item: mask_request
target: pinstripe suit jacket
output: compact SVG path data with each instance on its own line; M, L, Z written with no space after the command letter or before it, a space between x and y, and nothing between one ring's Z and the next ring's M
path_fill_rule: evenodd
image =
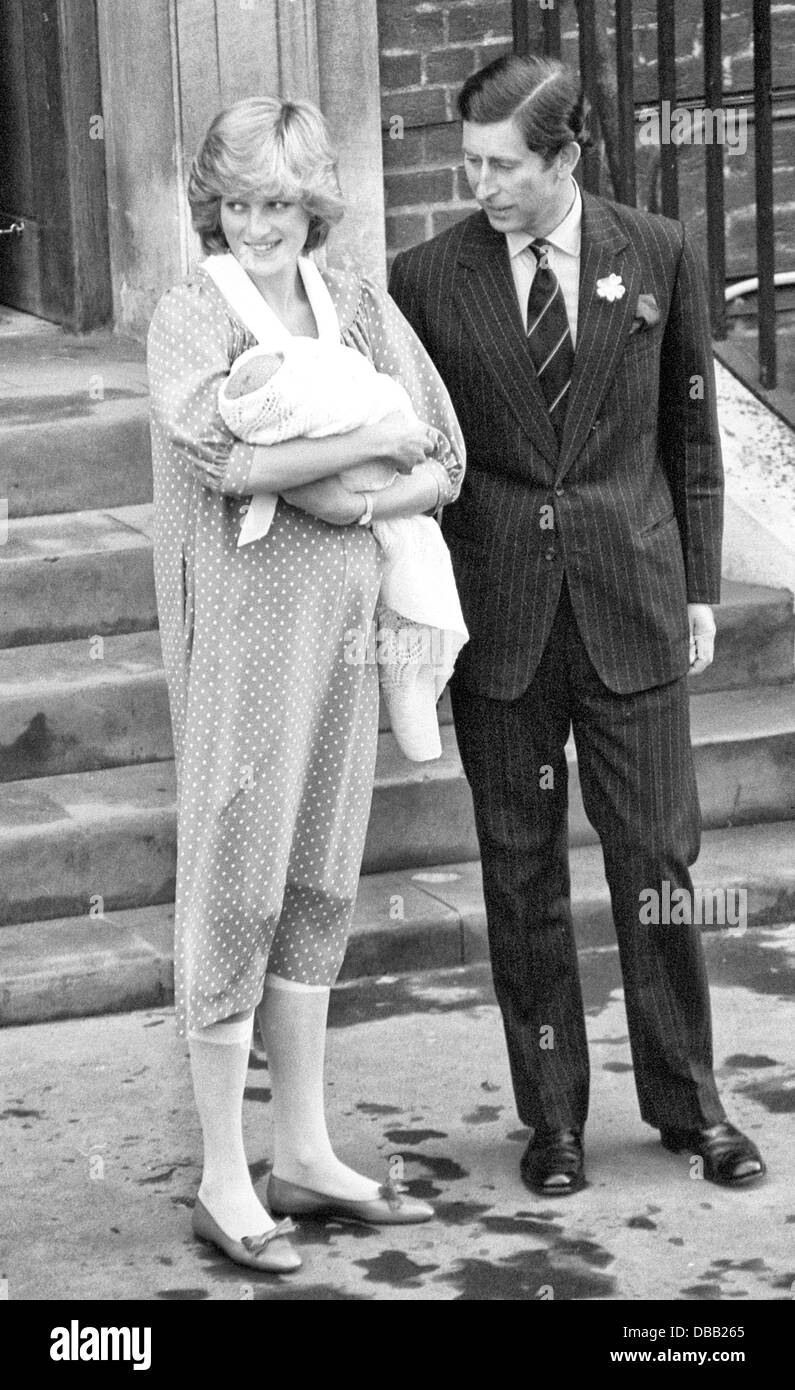
M425 345L447 386L464 432L468 466L459 500L442 517L471 639L459 658L458 677L470 690L493 698L516 699L534 675L552 624L565 570L579 629L600 678L615 692L628 693L673 680L689 669L687 603L719 601L723 490L712 356L701 264L681 223L584 194L577 341L565 429L559 446L532 363L512 278L505 239L480 211L430 241L396 256L389 290ZM654 296L661 315L657 324L632 331L640 293ZM618 273L627 291L614 302L597 295L597 280Z

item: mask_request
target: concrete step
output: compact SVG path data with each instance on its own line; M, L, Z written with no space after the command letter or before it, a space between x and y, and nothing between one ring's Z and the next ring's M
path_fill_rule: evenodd
M0 782L173 759L173 746L159 632L146 632L89 638L0 650ZM449 695L446 690L438 707L439 722L449 724L452 718ZM382 704L380 715L381 730L389 729L389 718Z
M20 608L32 576L22 573L28 562L19 553L24 545L38 552L36 563L42 592L36 619L39 629L73 623L78 609L94 619L85 634L68 641L43 641L0 649L0 781L167 759L172 756L169 718L158 631L150 629L156 614L147 532L149 517L145 508L127 508L114 513L84 513L75 519L71 539L76 549L55 561L51 554L54 518L48 518L49 530L44 536L41 521L18 523L5 571L0 563L0 583L10 574L12 583L1 586L0 615L21 636ZM722 610L722 639L738 659L725 662L727 689L766 685L753 676L780 677L789 664L791 600L784 592L735 586L728 607ZM76 591L75 557L85 556L85 545L96 542L103 546L93 589ZM132 622L130 604L138 602L150 631L118 632ZM759 651L748 639L767 630L769 641L764 669L756 662ZM446 691L439 712L443 724L452 719ZM695 698L711 691L698 678L690 683ZM382 708L381 729L388 729L388 719ZM126 557L122 572L114 566L120 557ZM79 532L78 520L88 528ZM27 539L19 528L29 528Z
M0 925L88 911L92 901L100 898L106 908L118 909L167 901L173 896L176 864L175 778L173 761L163 761L0 783L0 877L5 889L0 905ZM399 861L401 865L432 863L431 846L441 843L446 859L464 859L477 854L468 788L460 770L452 727L444 726L445 756L435 765L406 765L390 733L380 735L379 763L364 859L364 872L373 872Z
M0 905L0 925L28 920L88 912L92 906L122 908L167 901L175 891L175 785L173 761L126 767L0 784L0 877L4 890Z
M0 547L0 649L157 628L157 617L151 547L152 506L141 505L23 518L9 523L7 542Z
M165 760L0 783L0 879L5 885L5 902L0 904L0 925L86 911L92 896L100 895L108 908L117 909L166 901L173 893L175 862L175 787L173 762ZM781 686L749 691L719 692L692 698L692 725L704 825L709 828L795 818L795 686ZM470 792L462 772L453 726L442 726L443 755L436 763L411 764L402 756L390 732L380 734L375 786L363 864L365 874L478 858ZM594 843L596 836L586 818L579 793L574 747L570 745L570 836L572 845ZM142 708L152 693L142 684Z
M742 687L791 680L795 674L795 613L793 609L793 595L786 590L739 583L722 579L722 602L715 610L718 632L715 658L711 666L700 676L691 680L694 690L704 691L737 689Z
M2 929L3 981L0 987L0 1024L7 1026L165 1005L173 998L173 903L159 906L34 922ZM341 980L455 966L487 958L488 952L479 863L462 863L421 870L398 871L363 877ZM792 825L770 825L706 832L693 879L698 890L746 890L746 921L731 912L721 930L735 936L747 929L787 922L795 913L795 862ZM596 846L571 851L574 926L581 951L614 944L609 899Z
M777 686L706 693L691 697L691 730L703 824L707 828L795 818L795 684Z
M146 630L157 626L151 557L152 505L108 507L104 510L27 517L10 523L7 543L0 547L0 648ZM695 684L701 690L740 688L746 685L776 683L794 678L795 620L792 595L786 591L723 581L723 604L715 611L719 630L715 663Z
M15 339L13 360L0 360L0 457L3 461L3 495L8 498L10 518L152 501L148 393L142 345L127 343L106 333L79 338L58 334Z
M795 818L795 684L746 690L708 692L691 696L691 725L703 825L707 828ZM443 754L439 762L418 766L405 761L390 735L382 735L376 774L375 813L379 791L391 815L383 820L371 817L367 846L373 857L373 870L478 858L470 793L463 774L453 728L442 729ZM567 743L570 842L575 845L596 843L597 837L583 807L574 741Z
M173 746L159 632L149 631L125 635L89 638L0 650L0 780L4 781L172 759Z
M80 409L73 418L62 418L57 409L50 420L31 413L0 429L0 449L4 462L4 485L8 491L10 517L19 517L80 510L94 506L108 507L151 502L152 486L148 400L108 398L93 409L86 396L84 413Z

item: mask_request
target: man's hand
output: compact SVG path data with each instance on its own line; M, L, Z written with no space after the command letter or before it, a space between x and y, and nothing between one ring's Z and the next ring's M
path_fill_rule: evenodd
M363 514L364 506L361 494L347 490L335 474L329 477L280 493L284 501L330 524L343 526L353 524Z
M713 662L716 625L711 606L704 604L687 604L690 636L690 674L695 675L701 674Z

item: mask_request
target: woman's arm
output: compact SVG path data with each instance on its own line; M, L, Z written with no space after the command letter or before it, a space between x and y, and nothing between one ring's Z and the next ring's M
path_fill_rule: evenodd
M447 476L443 466L433 460L427 460L415 468L410 475L400 475L384 490L372 493L372 520L415 516L421 513L434 511L438 508L443 479ZM348 490L337 477L331 477L291 490L283 491L281 495L284 501L328 523L336 525L349 525L359 521L366 509L364 493Z
M224 424L218 409L218 391L245 342L243 330L229 318L212 283L198 275L166 292L157 304L147 338L147 361L153 426L170 442L174 455L193 471L200 483L211 490L233 496L245 495L247 477L253 462L254 447L241 444L231 458L235 439Z
M437 474L440 484L439 507L455 501L460 491L465 469L465 448L462 433L444 382L419 337L390 296L367 277L363 275L360 310L349 332L351 344L366 352L378 370L385 372L401 383L407 391L417 416L436 432L437 444L434 456L438 463Z
M433 444L426 429L397 415L375 425L322 439L296 439L265 447L244 443L229 432L218 409L218 392L243 344L241 331L222 309L214 290L198 278L170 289L160 300L150 325L147 349L152 418L203 486L227 496L240 497L259 492L279 492L337 474L346 468L379 459L407 474L432 451Z
M392 465L401 473L410 473L432 451L433 442L422 423L408 421L397 412L375 425L365 426L345 434L312 439L301 438L278 444L254 447L246 488L249 492L284 493L324 479L362 463L383 462ZM249 450L251 446L235 444L231 451L233 459L238 448Z
M381 520L411 517L421 513L434 513L439 505L441 489L437 470L441 469L442 474L446 476L443 468L432 461L427 461L413 470L411 475L397 477L386 489L372 494L372 520Z
M432 443L423 427L396 415L376 426L364 427L347 434L312 440L298 439L270 446L256 446L237 440L225 425L218 408L218 392L243 344L242 331L225 313L214 290L199 278L174 287L162 297L153 317L148 339L148 365L153 419L203 486L222 494L237 497L259 493L276 493L333 476L348 467L378 459L389 463L399 471L408 472L432 451Z

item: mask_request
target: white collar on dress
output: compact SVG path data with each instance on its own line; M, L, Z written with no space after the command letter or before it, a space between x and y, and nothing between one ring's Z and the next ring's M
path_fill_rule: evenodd
M280 348L289 344L293 336L266 302L243 267L230 252L208 256L201 264L201 268L210 276L233 310L260 345ZM327 286L316 264L306 256L300 256L297 262L305 290L316 321L319 340L340 344L340 326L335 306Z

